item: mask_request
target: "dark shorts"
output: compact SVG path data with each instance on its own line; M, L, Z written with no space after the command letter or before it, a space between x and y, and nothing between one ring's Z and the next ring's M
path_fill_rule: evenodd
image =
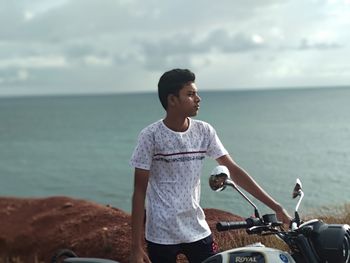
M176 259L178 254L184 254L187 258L190 263L199 263L203 261L207 258L217 253L218 252L218 248L216 244L213 240L212 234L207 237L192 243L184 243L173 245L166 245L158 244L151 242L147 241L147 246L149 257L152 263L176 263Z

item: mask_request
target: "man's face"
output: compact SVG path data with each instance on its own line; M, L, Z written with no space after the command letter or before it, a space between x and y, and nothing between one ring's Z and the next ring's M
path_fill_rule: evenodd
M201 99L198 94L198 90L194 82L189 82L179 91L179 95L176 99L177 103L176 102L176 107L179 113L185 115L185 117L189 117L196 116L198 112Z

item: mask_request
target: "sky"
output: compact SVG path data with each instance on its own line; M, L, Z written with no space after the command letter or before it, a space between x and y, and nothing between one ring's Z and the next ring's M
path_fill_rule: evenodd
M156 91L158 80L162 73L173 68L188 68L196 73L198 90L249 89L330 86L350 86L350 45L350 0L223 0L219 1L199 0L38 0L0 0L0 96L107 93Z

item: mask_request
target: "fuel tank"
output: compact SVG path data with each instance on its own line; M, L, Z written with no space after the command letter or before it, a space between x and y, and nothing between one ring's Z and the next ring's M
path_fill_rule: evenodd
M238 248L228 250L217 254L203 261L203 263L295 263L295 262L291 255L284 251L272 248L266 247L260 244L259 244Z

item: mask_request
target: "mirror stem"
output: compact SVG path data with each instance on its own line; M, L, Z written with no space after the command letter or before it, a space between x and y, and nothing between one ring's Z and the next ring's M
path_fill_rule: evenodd
M297 227L299 227L301 222L300 221L300 217L298 212L296 210L295 212L295 222L297 225Z
M256 218L260 218L260 217L257 206L241 191L231 179L227 179L227 185L230 185L231 186L246 200L254 207L254 213Z
M300 191L299 193L300 197L295 209L295 212L298 212L299 208L299 207L304 196L304 195L303 191Z
M297 225L297 227L299 227L301 222L300 219L299 212L298 214L299 207L304 196L304 194L302 190L301 191L300 189L298 194L300 197L295 209L295 221Z

